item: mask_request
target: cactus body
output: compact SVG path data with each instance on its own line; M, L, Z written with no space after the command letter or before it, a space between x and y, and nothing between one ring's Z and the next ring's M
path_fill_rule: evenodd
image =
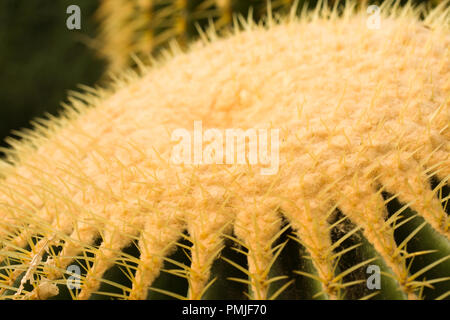
M450 176L449 40L449 10L445 2L419 22L419 9L387 5L382 8L381 29L367 29L365 12L355 12L350 4L341 12L324 7L298 18L293 14L281 21L270 17L264 26L242 21L243 28L221 39L211 30L185 54L175 47L172 56L152 67L142 67L140 76L130 70L109 89L97 89L74 95L62 117L36 121L35 131L24 132L22 141L12 141L7 160L1 163L0 200L0 263L0 298L44 299L53 297L138 299L168 297L196 299L343 298L444 298L449 296L450 227L448 213L448 183ZM280 129L279 170L273 175L260 175L262 164L174 164L171 159L174 143L170 133L182 127L192 132L195 121L201 120L205 128ZM367 265L378 266L383 273L380 290L367 288ZM70 291L67 287L77 266L81 271L81 284Z

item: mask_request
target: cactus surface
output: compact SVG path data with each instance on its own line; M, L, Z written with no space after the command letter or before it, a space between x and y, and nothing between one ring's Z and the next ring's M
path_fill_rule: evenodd
M450 168L450 56L449 9L446 1L429 13L408 5L386 4L381 7L381 28L368 29L366 11L356 11L352 2L343 9L322 6L297 18L295 6L284 20L269 15L264 25L255 25L251 19L239 19L242 27L221 38L211 29L202 34L202 40L191 45L187 53L174 46L152 66L141 65L140 74L127 70L107 89L88 89L83 93L74 93L62 117L35 121L35 130L23 132L22 141L9 140L8 158L0 163L0 297L4 299L95 298L144 299L164 296L193 299L347 298L444 299L449 297L450 226L448 212ZM279 129L279 168L275 175L261 175L262 164L175 164L170 160L175 144L170 134L181 127L192 132L195 121L202 121L203 128ZM372 264L383 270L381 290L367 290L365 267ZM70 291L66 285L73 280L72 267L81 268L81 284Z

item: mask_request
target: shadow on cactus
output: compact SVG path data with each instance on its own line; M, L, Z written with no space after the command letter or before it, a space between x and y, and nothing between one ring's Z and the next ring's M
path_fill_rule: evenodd
M297 16L295 6L288 17L266 19L264 25L255 25L251 19L240 19L241 27L220 38L211 28L202 34L202 40L191 45L187 53L174 46L150 66L141 65L139 75L129 69L106 89L97 88L74 94L61 117L35 121L35 130L24 132L22 141L9 140L8 160L1 162L0 205L0 294L2 299L156 299L160 298L217 299L444 299L450 296L450 236L448 211L450 166L449 50L450 43L448 2L444 2L432 11L390 3L381 5L380 28L367 28L367 14L350 3L345 8L321 6ZM171 159L176 144L171 133L182 128L195 137L194 123L201 120L204 129L279 129L278 149L279 165L274 175L260 174L266 164L243 163L175 164Z

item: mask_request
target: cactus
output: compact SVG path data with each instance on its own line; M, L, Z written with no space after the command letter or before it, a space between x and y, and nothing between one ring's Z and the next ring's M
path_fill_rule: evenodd
M138 62L140 73L128 69L107 88L86 89L84 93L73 93L61 117L35 120L35 130L23 131L20 142L9 138L6 160L0 163L0 297L4 299L107 299L151 299L164 297L196 299L370 299L444 299L450 296L450 237L448 209L450 168L449 47L449 1L445 1L431 11L391 2L381 5L381 28L367 29L367 13L349 2L345 7L320 5L312 12L304 10L298 18L295 4L284 19L270 14L263 25L241 17L231 33L219 37L211 27L185 52L175 45L149 67ZM174 144L172 133L179 128L190 130L200 119L205 128L279 129L279 169L274 175L261 175L264 164L204 164L175 164L172 160ZM381 269L381 286L373 291L367 284L368 271ZM81 270L78 282L72 271Z
M101 0L99 9L96 16L101 23L101 30L98 40L99 52L110 64L109 68L110 72L119 72L128 66L132 64L131 54L136 54L142 58L146 57L150 53L155 54L172 40L176 39L179 45L185 48L191 40L198 36L198 29L212 22L217 32L233 24L233 14L241 14L247 16L251 9L253 18L258 21L267 11L267 4L270 4L271 9L278 12L287 12L295 0L278 0L274 1L260 0L243 1L239 0L174 0L170 1L164 0Z
M268 9L277 14L287 14L296 0L160 0L100 0L100 6L96 16L101 26L98 39L99 54L109 62L109 72L118 73L134 63L131 55L135 54L142 59L147 58L148 54L157 54L162 48L166 47L171 40L176 39L181 48L186 48L189 42L198 37L198 28L213 24L216 31L220 33L224 29L236 23L237 15L241 14L246 17L250 15L255 22L260 21L266 14ZM296 7L301 8L313 7L325 1L315 1L297 0ZM340 5L340 1L328 0L327 5L331 6ZM428 1L431 6L436 6L441 0ZM360 2L360 7L367 8L367 0ZM420 3L423 0L415 0Z

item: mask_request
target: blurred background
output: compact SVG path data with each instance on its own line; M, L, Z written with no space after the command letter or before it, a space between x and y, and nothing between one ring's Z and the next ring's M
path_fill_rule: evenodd
M0 147L6 147L5 137L13 135L12 130L28 127L31 120L37 117L43 117L46 113L57 114L61 102L66 100L68 90L76 90L79 83L90 86L100 82L108 71L117 72L133 64L129 56L132 52L143 53L156 53L171 39L176 38L183 47L198 34L195 25L205 26L211 19L219 29L232 22L232 13L239 12L247 15L249 7L254 6L255 19L261 18L266 11L266 1L252 0L71 0L0 0ZM71 14L66 13L67 7L74 4L81 8L81 30L69 30L66 26L66 21ZM286 11L294 0L271 0L274 11ZM435 0L426 1L417 0L412 3L433 6L440 2ZM379 4L384 1L368 1L369 4L375 3ZM309 1L311 7L314 7L317 1Z
M0 138L2 147L6 146L4 138L11 135L11 130L29 127L29 121L36 117L42 117L46 111L55 115L60 107L60 102L65 100L68 90L77 88L77 84L94 85L105 71L106 63L88 46L87 39L95 35L97 26L94 20L90 18L98 6L98 1L92 0L30 0L0 0ZM68 30L66 26L67 17L66 10L69 5L74 3L78 4L82 11L82 30Z

